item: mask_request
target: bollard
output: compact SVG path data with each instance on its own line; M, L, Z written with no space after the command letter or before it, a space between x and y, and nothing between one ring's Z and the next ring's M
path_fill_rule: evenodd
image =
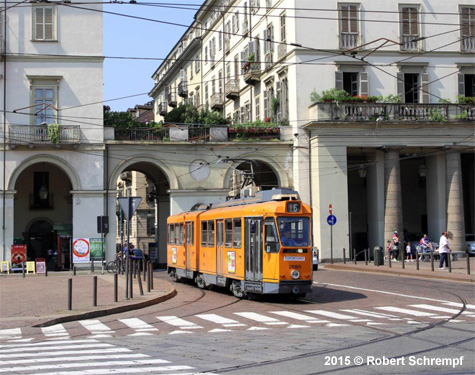
M68 279L68 310L72 310L72 278Z
M452 254L448 253L447 253L449 268L449 273L453 272L452 271L452 262L450 256Z
M466 260L467 258L467 275L470 275L470 253L467 253Z
M417 253L416 254L416 270L419 270L419 257Z
M97 306L97 276L94 276L93 279L93 306Z
M137 263L135 259L132 263L133 277L134 278L136 278L137 267Z
M153 267L151 262L150 267L150 281L151 289L153 290L154 287L153 282Z
M388 262L389 268L392 268L391 255L389 254L388 258Z
M48 275L48 270L46 266L45 268L45 277L49 276Z
M76 266L74 266L73 269L73 275L76 276Z
M147 271L148 275L147 280L147 292L150 292L151 290L151 279L149 271L150 272L149 262L147 262Z
M23 262L21 263L22 267L22 277L25 278L25 263Z
M376 251L375 255L375 259L377 267L379 267L379 251Z
M431 250L430 255L431 266L431 270L434 271L434 259L433 250Z
M91 260L91 273L94 273L94 262L95 261Z
M118 273L114 273L114 302L118 302Z
M363 250L365 259L365 264L367 267L368 263L368 257L367 250L365 249Z
M357 264L356 249L353 249L354 260L354 264Z
M132 300L133 298L133 264L132 267L129 267L129 296Z
M402 269L405 269L405 265L406 251L403 245L402 250L401 252L401 245L399 248L401 256Z
M140 295L142 296L144 295L142 283L140 268L140 261L139 263L138 270L138 274L137 278L138 282Z
M344 247L343 250L343 263L346 264L346 251Z
M144 258L143 262L143 266L144 282L147 280L146 274L147 276L148 270L148 263Z

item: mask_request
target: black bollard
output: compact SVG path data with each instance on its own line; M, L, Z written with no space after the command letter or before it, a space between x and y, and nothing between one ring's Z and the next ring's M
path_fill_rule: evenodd
M431 266L431 270L434 271L434 257L433 250L431 250L430 255Z
M72 310L72 279L68 279L68 310Z
M139 261L138 272L138 277L137 277L139 288L140 295L142 296L144 295L142 283L140 268L140 263Z
M449 273L453 272L452 271L452 262L450 256L452 254L448 253L447 253L449 268Z
M48 275L48 270L46 266L45 268L45 277L49 276Z
M95 261L91 260L91 273L94 273L94 262Z
M22 277L25 278L25 263L23 262L21 263L22 267Z
M153 282L153 266L151 262L150 267L150 281L151 289L153 290L154 287Z
M129 296L132 300L133 298L133 266L131 266L129 272Z
M148 262L147 263L147 271L148 275L147 280L147 292L150 292L151 290L151 279L150 275L149 271L150 273L150 268Z
M74 266L73 269L73 275L76 276L76 266Z
M357 264L356 249L353 249L354 260L354 264Z
M402 269L405 269L405 265L406 251L404 247L402 248L402 252L400 248L401 259Z
M368 263L368 258L367 249L365 249L363 250L365 259L365 264L367 267Z
M416 270L419 270L419 257L417 253L416 254Z
M389 268L392 268L391 254L389 254L388 257L388 262Z
M114 273L114 302L118 302L118 273Z
M142 258L142 263L143 279L144 283L146 280L146 273L147 263L144 258L143 260Z
M470 255L468 252L466 257L467 261L467 274L470 275Z
M344 247L343 250L343 263L346 264L346 251Z
M93 279L93 306L97 306L97 276L94 276Z

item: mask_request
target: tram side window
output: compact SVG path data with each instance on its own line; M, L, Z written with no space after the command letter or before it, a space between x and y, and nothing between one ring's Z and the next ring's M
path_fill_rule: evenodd
M186 223L186 230L185 234L186 238L186 244L190 244L191 242L191 225L190 223Z
M175 237L174 231L175 227L174 224L170 224L169 227L169 244L174 244L175 242L174 243Z
M208 221L208 245L209 247L213 247L214 245L214 221Z
M179 224L176 224L175 227L175 238L174 242L175 244L179 244Z
M280 249L280 243L279 245L277 234L275 222L273 218L267 218L265 222L265 251L268 253L278 253Z
M179 227L179 244L182 245L183 245L184 241L184 225L182 222Z
M226 219L225 222L225 247L232 247L233 240L232 233L232 219Z
M242 229L241 224L241 219L234 219L233 232L233 243L235 248L241 248L241 237L242 239L241 232L242 234L241 229Z
M201 245L203 246L207 246L207 223L208 222L204 221L202 222L201 223Z

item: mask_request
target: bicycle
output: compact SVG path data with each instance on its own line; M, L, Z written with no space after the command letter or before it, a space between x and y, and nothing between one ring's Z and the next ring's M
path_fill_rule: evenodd
M120 269L121 262L120 259L115 259L117 260L113 260L107 263L106 268L107 272L112 273L117 273Z

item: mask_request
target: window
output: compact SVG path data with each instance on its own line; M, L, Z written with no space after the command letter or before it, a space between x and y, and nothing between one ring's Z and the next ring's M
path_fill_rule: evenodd
M281 42L284 43L286 42L286 16L285 12L280 15L280 20L281 30L280 28L281 33L280 38L281 36Z
M232 247L233 240L232 233L232 219L226 219L225 222L225 247Z
M218 90L219 94L222 94L223 92L223 72L221 69L218 73Z
M181 222L179 226L178 239L178 243L181 245L183 245L184 241L184 224L182 223Z
M155 233L155 218L153 217L147 217L147 235L150 236L154 235Z
M259 120L260 118L260 97L259 95L255 97L255 114L256 118L254 119Z
M401 96L405 103L420 103L419 92L419 73L404 73L403 82L404 91Z
M264 31L264 50L265 54L268 54L273 52L274 48L274 42L273 44L274 38L273 24L269 24L265 30Z
M465 92L464 93L465 97L475 97L475 75L473 74L465 74L464 77L464 83L465 85L464 90Z
M208 64L208 48L209 47L205 46L204 51L204 59L205 64Z
M310 242L310 222L309 218L295 217L279 217L277 220L281 241L284 246L309 246Z
M340 13L340 49L345 49L352 48L356 47L359 43L358 34L359 36L358 25L358 17L359 5L355 4L341 4L339 9Z
M401 7L401 41L402 43L401 50L419 50L419 43L418 39L420 35L419 30L419 23L418 16L419 12L417 7Z
M175 242L175 228L174 224L170 224L169 227L168 236L169 244L174 244Z
M218 47L221 52L222 49L222 32L220 31L218 31Z
M196 55L195 60L195 72L197 75L200 71L200 55Z
M207 246L207 221L203 221L202 223L201 221L201 245L203 246Z
M56 77L52 79L54 77L28 77L30 82L31 91L30 92L30 98L32 106L31 111L32 115L30 119L32 125L39 125L44 123L51 124L57 122L57 102L59 83L62 77Z
M214 233L215 235L214 226L214 221L208 221L208 247L214 247Z
M352 72L343 72L343 89L352 96L357 96L359 92L358 91L358 73Z
M475 8L465 7L461 7L461 40L462 48L461 48L463 52L475 52Z
M242 230L241 223L241 219L234 219L233 222L233 244L235 248L241 248L241 244L242 234L241 236Z
M37 6L32 8L33 10L33 40L38 41L56 41L56 7L48 6Z
M279 252L280 248L279 243L278 245L278 240L275 222L273 218L267 218L265 221L264 233L265 241L265 251L268 253L275 253Z
M212 77L211 88L211 94L214 95L212 94L216 93L216 80L215 76Z

